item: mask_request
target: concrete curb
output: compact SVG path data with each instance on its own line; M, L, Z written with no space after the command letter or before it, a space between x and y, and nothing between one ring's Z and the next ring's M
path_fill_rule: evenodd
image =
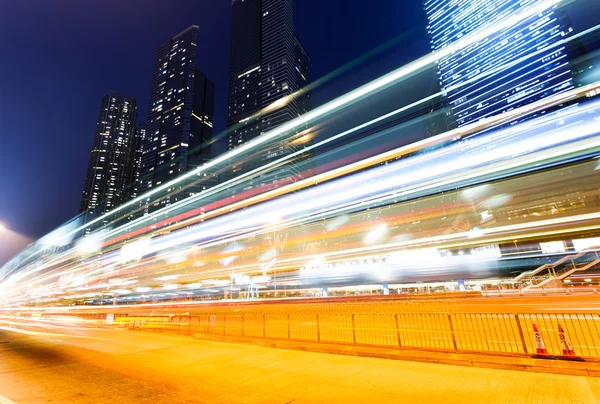
M540 359L522 356L491 355L482 353L462 353L405 349L397 349L380 347L350 346L332 344L245 337L228 336L198 333L193 335L193 339L198 339L222 342L241 343L273 348L296 350L319 353L336 354L398 360L487 368L525 371L571 375L600 377L600 363L551 359Z

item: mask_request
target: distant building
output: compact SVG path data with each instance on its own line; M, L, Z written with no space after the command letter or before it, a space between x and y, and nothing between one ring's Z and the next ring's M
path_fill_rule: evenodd
M438 63L439 78L442 91L447 91L446 99L452 110L450 117L454 122L451 126L462 126L481 119L501 113L558 93L566 91L574 87L568 56L564 46L554 47L526 59L505 70L500 69L523 57L533 54L539 50L557 43L571 31L568 21L559 6L554 6L523 21L515 26L479 41L456 53L442 59ZM495 0L479 1L425 0L424 6L428 21L428 29L432 50L438 50L481 28L539 3L542 0ZM449 90L454 86L465 82L486 72L495 72L457 89Z
M309 111L312 107L309 92L295 97L291 95L307 85L310 79L309 56L295 35L293 16L293 0L232 0L232 19L228 111L228 132L227 145L228 149L232 149L270 130ZM289 147L281 147L275 150L264 151L266 161L270 160L289 152ZM233 167L234 175L247 169L239 165ZM271 111L263 111L270 106ZM285 100L277 105L279 100Z
M80 212L89 211L89 215L98 215L109 211L126 202L134 196L135 179L137 164L136 155L139 150L139 140L136 128L137 110L137 102L135 98L115 92L107 93L102 99L100 111L82 198L80 205Z
M191 26L185 30L162 43L157 47L147 123L140 168L138 191L140 195L154 187L168 182L180 175L197 167L210 158L210 150L207 144L212 137L215 86L197 67L197 46L199 38L199 26ZM167 204L188 195L179 194L162 202Z

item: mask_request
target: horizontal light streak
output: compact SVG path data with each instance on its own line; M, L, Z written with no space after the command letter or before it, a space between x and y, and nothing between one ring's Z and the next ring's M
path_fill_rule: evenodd
M442 187L463 182L471 182L476 178L483 178L505 171L509 171L525 166L532 166L549 159L556 159L560 160L563 156L600 147L600 141L592 139L580 141L560 148L554 152L543 151L531 156L521 156L508 162L502 161L491 165L486 169L475 168L470 172L448 177L444 180L436 179L437 174L448 172L448 167L441 165L433 172L423 171L424 175L433 179L428 183L422 183L425 177L419 178L419 171L410 171L404 176L410 178L413 182L421 185L416 188L404 188L403 192L391 191L386 195L373 200L370 196L367 200L372 204L411 195L421 195L432 189L443 189ZM543 147L569 140L565 133L569 131L571 140L588 135L596 129L593 125L580 125L577 130L572 130L565 126L554 129L555 133L549 132L543 132L540 136L547 144L535 138L521 140L521 144L513 142L502 149L495 149L483 154L477 154L476 159L469 163L475 167L481 162L490 162L493 156L499 159L512 154L515 147L521 151ZM224 228L221 222L208 223L209 227L215 228L215 233L197 233L189 231L186 239L179 234L172 234L168 238L152 247L152 251L155 252L202 237L211 237L223 234ZM232 239L232 235L223 235L220 241L215 241L209 244L228 242L244 236L263 233L260 223L264 222L263 217L253 218L255 224L251 225L246 222L242 228L235 227L237 220L233 217L227 220L235 226L229 230L244 231ZM310 219L314 220L321 216L339 214L346 210L362 206L363 202L346 198L348 205L344 208L329 209L316 215L310 212L311 208L303 202L304 194L294 197L310 214ZM396 171L403 169L408 164L415 164L410 159L379 169L383 172L390 171L397 165ZM360 189L361 193L369 193L392 186L382 176L379 185L372 190ZM268 215L287 216L285 212L278 212L268 205L260 209ZM513 128L503 131L513 136L520 136L519 128ZM328 184L324 184L323 188L312 193L325 194L330 193ZM381 177L378 172L366 172L361 176L374 177ZM460 172L466 167L468 161L463 161L464 167L454 165L454 170ZM337 193L335 204L339 206L343 198ZM297 211L297 206L289 205L286 211ZM584 113L593 107L588 105L587 109L583 107L577 113ZM551 122L551 116L543 117L542 122ZM423 155L421 159L432 159L435 155ZM279 200L276 205L288 205L289 202ZM444 148L439 154L444 156L450 152ZM315 205L320 207L323 202L315 199ZM244 211L242 217L253 214L249 211ZM284 225L289 226L297 223L289 221ZM348 188L344 185L337 185L337 188ZM395 177L395 181L399 181L403 177ZM395 182L394 186L398 187L401 182ZM485 139L481 139L481 143L486 144ZM111 257L105 257L104 262ZM577 112L571 111L572 116ZM525 127L533 125L529 123ZM257 227L253 231L252 226ZM37 281L47 280L43 278Z

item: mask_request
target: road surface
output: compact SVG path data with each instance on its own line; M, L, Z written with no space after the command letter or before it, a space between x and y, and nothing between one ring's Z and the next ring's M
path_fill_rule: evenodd
M0 331L0 395L18 404L51 403L279 403L381 403L386 402L439 403L589 403L600 402L600 378L595 378L409 362L370 358L342 356L191 339L183 336L122 330L54 329L24 331L34 334L24 334L6 329Z
M450 296L440 299L423 298L417 297L409 299L394 299L392 295L387 299L363 297L359 300L341 297L305 300L297 299L264 300L254 301L219 301L189 302L149 305L127 305L114 307L108 306L101 307L95 306L102 311L139 315L160 311L177 314L187 312L194 314L203 310L238 310L241 305L247 309L259 306L270 307L279 306L288 309L306 304L317 305L337 305L335 311L339 313L355 311L357 307L364 307L368 305L395 305L400 308L405 307L410 308L402 311L421 312L470 313L560 313L564 312L595 313L600 312L600 292L597 294L558 294L519 296L518 294L507 294L503 296L454 297ZM74 311L87 312L93 311L92 309Z

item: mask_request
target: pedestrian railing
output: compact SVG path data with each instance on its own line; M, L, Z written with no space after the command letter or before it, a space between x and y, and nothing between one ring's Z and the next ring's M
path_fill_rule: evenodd
M553 313L536 314L524 313L517 314L497 313L384 312L378 313L369 311L352 313L336 313L332 311L312 312L305 307L287 313L279 311L257 312L250 309L244 312L222 311L204 312L200 314L162 316L116 316L113 324L131 329L159 332L174 332L187 335L206 334L353 345L386 347L402 349L420 349L456 352L480 352L509 355L527 355L592 358L600 358L600 318L599 314Z

